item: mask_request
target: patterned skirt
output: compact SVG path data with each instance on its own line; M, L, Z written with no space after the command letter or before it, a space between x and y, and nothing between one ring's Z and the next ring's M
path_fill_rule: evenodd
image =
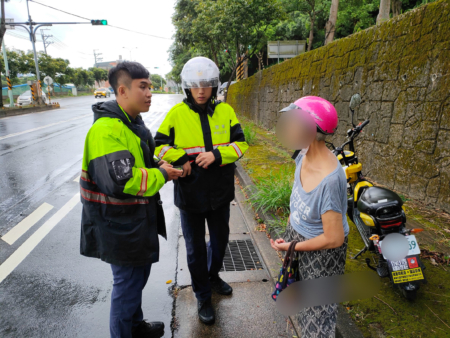
M348 239L346 236L343 245L337 248L314 251L297 252L299 259L299 270L300 280L307 280L341 274L344 274ZM335 329L337 317L337 303L333 304L323 305L303 309L297 314L297 318L301 331L301 338L335 338ZM283 238L287 242L294 240L302 242L307 240L288 224Z

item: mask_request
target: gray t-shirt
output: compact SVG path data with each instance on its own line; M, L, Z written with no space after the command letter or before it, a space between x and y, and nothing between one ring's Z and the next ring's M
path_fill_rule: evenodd
M324 233L321 215L330 210L341 213L345 236L349 234L349 227L346 216L347 208L347 182L345 172L337 159L337 168L327 176L311 191L306 193L303 189L300 179L301 166L304 155L299 154L295 160L296 164L295 179L290 201L290 224L295 230L307 239L314 238Z

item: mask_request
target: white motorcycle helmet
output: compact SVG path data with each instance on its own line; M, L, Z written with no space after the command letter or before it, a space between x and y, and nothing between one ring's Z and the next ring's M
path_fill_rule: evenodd
M212 95L212 99L216 99L218 88L220 87L219 70L216 64L211 60L207 58L203 57L195 57L188 61L184 66L180 75L182 84L183 91L188 99L191 95L190 88L213 88Z

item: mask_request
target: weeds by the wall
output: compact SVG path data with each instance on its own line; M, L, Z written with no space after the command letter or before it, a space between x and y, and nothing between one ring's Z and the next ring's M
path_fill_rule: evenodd
M246 141L249 145L253 145L255 144L257 139L256 136L256 131L252 128L254 127L251 123L250 125L246 125L243 130L245 137Z
M278 171L274 172L272 171L265 177L260 178L256 184L256 192L250 195L249 197L251 201L256 207L258 212L259 210L264 212L271 211L280 215L288 214L289 212L290 199L293 183L293 179L292 172L286 168L282 168Z

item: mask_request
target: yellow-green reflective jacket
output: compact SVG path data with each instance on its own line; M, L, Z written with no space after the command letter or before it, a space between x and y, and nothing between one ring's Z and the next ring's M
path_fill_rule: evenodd
M184 99L184 102L176 105L170 110L155 136L156 148L155 153L157 157L175 165L182 165L190 160L192 168L192 175L174 181L175 187L175 204L180 208L187 211L200 212L219 208L229 203L234 197L234 172L235 166L234 162L241 158L248 148L241 126L232 107L225 103L217 102L209 104L206 111L202 111L196 106ZM215 162L206 169L197 166L195 160L198 154L211 151L215 157Z
M166 182L165 171L159 168L153 159L154 143L151 135L139 115L135 120L125 113L114 100L93 105L94 123L86 136L80 181L81 199L83 205L81 239L81 255L100 258L111 264L136 266L156 262L159 258L159 250L158 233L166 237L164 217L158 192Z

